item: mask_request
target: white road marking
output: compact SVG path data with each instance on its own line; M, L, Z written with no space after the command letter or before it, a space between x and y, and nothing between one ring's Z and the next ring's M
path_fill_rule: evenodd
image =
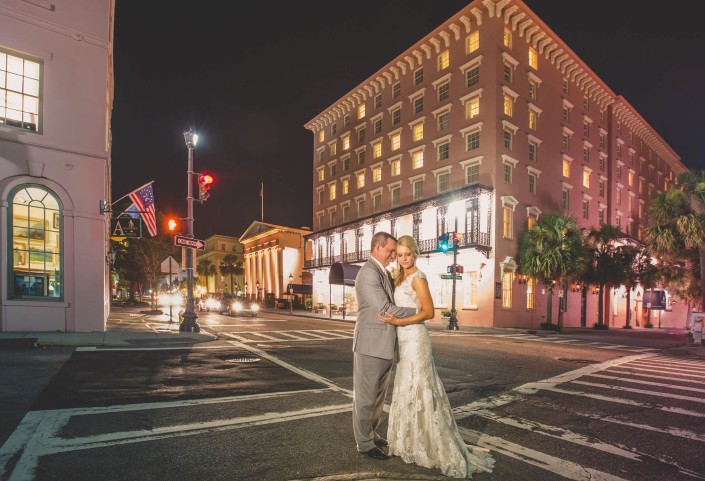
M705 404L705 399L679 395L667 392L659 392L623 387L590 382L575 380L571 383L606 389L613 391L621 391L642 394L659 397L665 397L671 399L676 399L695 402Z
M663 376L652 374L645 374L641 372L635 372L635 371L658 372L663 373L663 370L634 368L633 366L625 366L618 369L611 369L606 372L611 373L635 376L644 377L653 379L672 380L670 381L676 380L687 383L697 383L702 384L698 379L705 379L705 376L697 375L684 374L678 373L679 376L695 377L696 379L683 379L679 377L675 380L673 376ZM622 369L626 369L626 371L620 370Z
M688 391L700 393L705 393L705 389L691 387L673 384L660 383L637 379L633 379L619 376L614 376L599 374L589 374L588 377L595 377L603 379L618 380L622 382L644 385L649 386L653 386L681 391Z
M76 347L75 352L92 352L115 351L128 351L132 352L139 351L154 351L177 350L198 350L221 349L229 349L228 344L222 344L218 346L183 346L161 347L110 347L90 346Z

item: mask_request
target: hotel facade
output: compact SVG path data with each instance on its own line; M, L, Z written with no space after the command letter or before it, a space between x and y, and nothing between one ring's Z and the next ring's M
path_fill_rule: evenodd
M0 241L0 331L45 331L78 332L104 331L110 309L109 252L109 215L101 213L101 202L111 199L110 124L113 100L113 34L114 0L30 1L0 0L0 220L3 232Z
M605 223L615 225L635 241L642 240L648 206L655 195L668 189L678 174L687 170L679 156L625 98L614 92L539 18L520 0L475 0L304 125L313 133L313 231L307 238L305 267L312 274L314 302L354 305L349 282L332 281L341 264L351 274L368 259L371 236L380 231L414 236L422 250L417 266L427 274L438 320L455 303L459 325L506 327L537 327L546 320L546 287L517 274L517 259L520 235L544 214L559 212L574 216L582 229ZM684 327L686 306L669 302L666 311L645 311L641 286L633 290L629 307L624 286L607 292L605 322L612 327L623 327L629 310L633 325L643 325L649 320L653 325ZM592 326L597 320L598 297L592 287L573 283L556 287L552 319L555 324L559 307L564 310L564 326ZM449 270L454 253L438 251L438 235L458 232L457 264L463 269L454 282Z

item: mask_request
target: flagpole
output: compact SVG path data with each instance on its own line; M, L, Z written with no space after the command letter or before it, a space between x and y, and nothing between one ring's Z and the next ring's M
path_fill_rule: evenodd
M261 184L261 190L260 194L261 198L261 219L262 223L264 221L264 217L263 212L264 212L263 201L263 181Z
M154 180L151 181L141 186L116 200L111 203L111 205L113 205L118 202L122 200L130 195L135 192L140 190L145 187L155 182L154 181Z

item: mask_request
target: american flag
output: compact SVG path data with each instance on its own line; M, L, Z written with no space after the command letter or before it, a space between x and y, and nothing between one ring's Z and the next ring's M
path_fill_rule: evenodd
M155 236L157 232L154 201L154 198L152 182L128 195L141 214L142 218L146 225L151 236Z

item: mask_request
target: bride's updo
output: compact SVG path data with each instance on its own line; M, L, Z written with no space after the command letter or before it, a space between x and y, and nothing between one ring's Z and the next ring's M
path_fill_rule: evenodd
M414 256L414 259L417 260L420 255L419 248L415 240L412 236L404 235L399 237L397 241L397 246L401 245L407 248L411 251ZM398 263L398 272L395 279L395 285L399 285L404 278L404 270Z

